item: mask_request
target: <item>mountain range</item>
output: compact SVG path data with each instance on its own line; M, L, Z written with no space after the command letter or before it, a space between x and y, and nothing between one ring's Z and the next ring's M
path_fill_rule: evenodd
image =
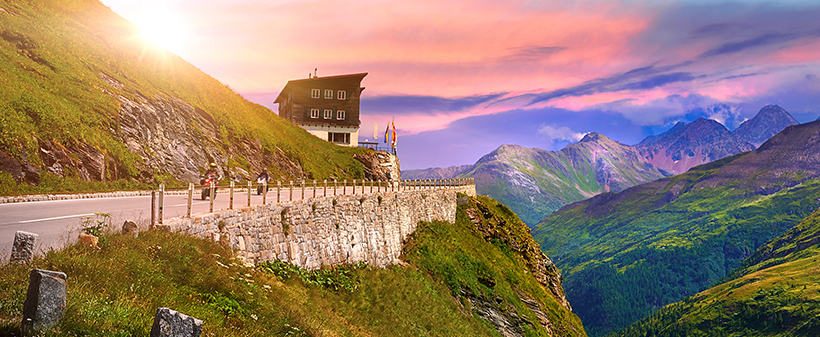
M618 193L605 193L561 208L536 225L532 233L543 249L565 273L565 288L568 298L591 336L598 336L624 328L659 308L706 289L728 275L758 248L787 231L816 209L820 202L820 121L788 127L753 151L742 153L693 168L686 173L635 186Z
M571 144L559 151L549 151L512 145L503 145L478 160L475 164L422 170L406 170L402 172L403 177L415 179L434 179L460 177L474 177L478 194L491 196L507 205L531 226L564 205L606 192L617 192L632 186L667 176L683 173L693 167L739 153L753 150L765 140L797 122L788 112L776 105L770 105L762 108L754 118L746 121L733 131L713 120L701 118L689 124L679 122L664 133L648 137L638 144L626 145L612 140L600 134L590 133L577 143Z

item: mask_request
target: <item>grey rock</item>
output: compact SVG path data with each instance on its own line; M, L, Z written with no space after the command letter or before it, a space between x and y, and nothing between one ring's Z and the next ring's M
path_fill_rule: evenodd
M464 206L469 205L469 197L459 197L457 200L457 206Z
M36 269L33 269L30 274L30 280L26 298L23 309L23 319L21 323L21 328L24 335L37 330L48 329L59 323L64 316L66 305L66 274L61 272Z
M139 233L139 229L136 223L130 220L126 220L123 225L122 228L122 233L126 235L130 235L134 237L135 238L137 238Z
M162 307L157 309L150 335L152 337L197 337L201 335L203 321L183 314L168 308Z
M31 262L34 256L39 235L38 234L22 231L16 231L10 261L12 263L27 263Z

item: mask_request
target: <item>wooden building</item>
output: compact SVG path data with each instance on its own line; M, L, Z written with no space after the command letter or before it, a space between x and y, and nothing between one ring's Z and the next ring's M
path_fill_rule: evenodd
M360 95L365 88L361 86L361 82L367 73L352 74L322 77L311 76L305 79L292 80L287 83L274 102L278 104L278 109L280 117L290 120L319 138L344 146L358 146L358 133L361 122L359 117L360 109Z

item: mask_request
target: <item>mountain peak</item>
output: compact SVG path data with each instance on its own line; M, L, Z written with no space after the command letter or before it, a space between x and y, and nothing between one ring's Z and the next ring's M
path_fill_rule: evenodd
M787 127L791 125L800 124L784 109L776 105L767 105L760 109L755 117L742 123L737 129L731 133L737 137L754 145L757 147L767 140Z
M595 142L602 139L608 139L607 137L596 132L591 132L584 135L584 136L579 142L579 143L590 142Z

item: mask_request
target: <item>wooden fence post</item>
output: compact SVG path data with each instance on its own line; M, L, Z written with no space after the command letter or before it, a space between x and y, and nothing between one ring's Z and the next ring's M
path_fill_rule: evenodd
M235 185L234 181L231 181L230 183L229 202L229 209L233 209L234 203L234 191Z
M188 193L187 208L187 217L190 218L192 210L192 202L193 196L194 184L193 183L189 183Z
M164 203L164 199L165 185L161 183L160 188L158 210L158 223L161 224L163 223Z
M149 228L149 229L153 229L156 222L156 191L152 189L151 196L151 222Z

